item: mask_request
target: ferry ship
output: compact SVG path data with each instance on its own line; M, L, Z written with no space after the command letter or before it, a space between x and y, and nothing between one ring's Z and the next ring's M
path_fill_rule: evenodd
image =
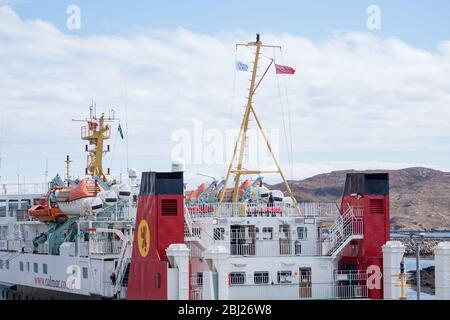
M264 76L257 83L257 72L261 49L265 47L258 36L256 41L242 44L256 50L248 101L240 131L225 179L203 184L193 190L187 190L184 181L185 164L176 160L168 172L143 172L139 180L135 170L130 170L126 181L113 181L103 167L104 141L110 138L113 118L91 114L81 132L81 138L87 142L88 162L85 178L73 181L69 173L70 158L66 160L67 172L64 180L57 176L49 184L45 193L8 195L5 189L0 198L0 299L18 300L41 299L223 300L362 299L383 299L383 264L382 247L389 239L389 178L387 173L366 174L358 173L348 174L340 204L297 202L272 149L253 106L253 96ZM250 117L255 119L278 170L268 171L244 169L244 158ZM263 181L262 174L279 174L285 185L286 192L271 190ZM267 70L275 63L273 59Z

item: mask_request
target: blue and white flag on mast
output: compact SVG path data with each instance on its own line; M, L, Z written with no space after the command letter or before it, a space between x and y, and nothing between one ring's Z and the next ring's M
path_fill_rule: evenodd
M236 63L236 68L238 71L242 71L247 72L249 71L249 66L246 64L242 63L238 61Z

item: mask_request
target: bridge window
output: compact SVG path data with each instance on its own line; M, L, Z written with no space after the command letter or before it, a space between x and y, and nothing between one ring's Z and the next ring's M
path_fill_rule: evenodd
M10 265L9 260L6 260L5 263L6 269L8 269L9 271Z
M16 212L19 208L19 201L17 200L9 200L8 206L9 208L9 216L12 217L13 217Z
M6 201L7 200L0 200L0 218L2 217L6 217L7 208Z
M30 262L27 262L27 272L30 272Z
M254 284L267 284L269 281L269 272L265 271L259 271L254 273Z
M21 210L28 210L31 202L30 200L21 200L20 207Z
M263 233L263 239L268 239L272 240L273 238L273 228L271 227L263 227L262 231Z
M33 264L34 268L34 273L38 273L38 263L35 263Z
M3 260L0 260L0 269L3 269Z
M87 267L83 267L82 269L83 277L84 279L88 279L88 269Z
M277 274L277 279L278 283L291 283L292 271L279 271Z
M242 285L246 283L246 276L245 272L232 272L230 275L230 284L233 285Z
M301 240L307 239L307 228L305 227L298 227L297 230L298 239Z
M24 271L24 263L21 261L20 260L19 267L20 267L20 271Z
M47 268L47 264L43 264L43 273L46 274L47 274L47 270L48 272Z

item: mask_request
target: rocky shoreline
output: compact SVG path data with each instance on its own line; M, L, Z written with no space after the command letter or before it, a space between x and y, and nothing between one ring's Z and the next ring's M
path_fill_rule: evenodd
M446 242L450 241L450 238L428 238L424 238L423 242L420 247L420 257L430 257L434 256L434 248L441 242ZM399 241L406 246L405 255L406 257L416 256L416 251L414 242L408 237L394 237L390 240L395 241Z
M436 267L432 266L420 270L421 292L427 293L430 294L435 295L435 268ZM407 282L410 285L414 287L414 290L416 290L416 271L411 271L412 272L408 273L409 276Z

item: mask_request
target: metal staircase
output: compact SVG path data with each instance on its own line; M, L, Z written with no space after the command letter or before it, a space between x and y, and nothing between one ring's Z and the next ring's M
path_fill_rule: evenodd
M342 215L338 217L335 223L332 227L328 236L324 240L324 245L325 243L327 248L326 255L332 256L336 256L350 241L364 238L363 233L363 221L362 212L360 209L356 210L353 207L349 206L348 210Z
M131 241L128 235L126 235L120 254L117 267L115 272L116 274L116 282L115 286L114 291L116 295L121 292L122 289L128 287L128 279L130 270L131 262Z
M184 236L184 238L187 243L191 252L191 256L201 258L203 257L203 252L207 249L208 245L214 244L215 242L214 236L210 234L203 229L201 225L193 221L186 207L185 210Z

